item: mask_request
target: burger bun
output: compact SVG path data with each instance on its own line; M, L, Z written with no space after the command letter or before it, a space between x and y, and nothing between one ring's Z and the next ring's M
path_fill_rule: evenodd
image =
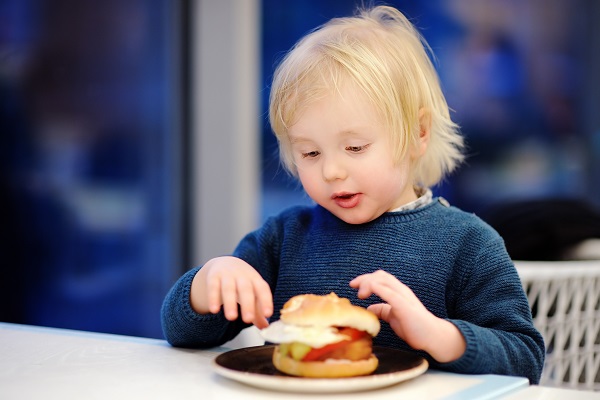
M294 296L285 303L281 311L281 320L285 323L290 325L328 327L333 326L349 327L367 332L374 337L379 333L380 328L380 324L379 320L375 314L362 307L353 305L347 298L340 298L334 292L324 296L310 294L306 294Z
M368 359L356 361L342 360L312 361L298 361L288 356L283 356L279 350L279 346L276 346L272 358L274 366L280 371L290 375L303 377L318 378L337 378L367 375L373 372L378 367L378 359L373 355Z

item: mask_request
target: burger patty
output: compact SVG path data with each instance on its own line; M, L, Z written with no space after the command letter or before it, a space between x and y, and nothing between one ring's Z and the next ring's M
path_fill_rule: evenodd
M327 353L324 354L314 359L314 361L323 361L327 359L343 359L355 361L367 359L371 356L372 350L372 338L368 335L354 341L343 341L340 346Z
M340 333L347 337L347 339L329 344L319 348L312 348L302 357L302 361L323 361L329 359L342 359L354 361L367 359L371 356L372 348L372 338L368 333L352 328L345 327L338 328Z

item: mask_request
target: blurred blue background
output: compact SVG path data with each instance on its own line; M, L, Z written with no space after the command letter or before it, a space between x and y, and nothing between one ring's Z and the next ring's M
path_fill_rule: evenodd
M471 211L481 211L493 204L519 198L559 197L582 198L598 204L600 200L599 184L600 180L600 125L598 115L600 86L598 77L600 50L599 32L593 21L599 16L599 2L558 0L546 1L443 0L409 1L386 2L397 7L416 24L436 55L436 65L454 119L461 127L468 143L468 159L466 165L438 188L436 192L445 196L454 204ZM355 10L353 2L339 0L299 2L267 1L263 1L264 33L263 69L266 74L263 84L267 86L271 68L285 50L311 27L321 24L333 16L343 16ZM281 187L296 187L282 173L277 174L277 161L265 165L263 187L276 194ZM263 135L263 152L276 160L276 143L265 124ZM266 92L263 98L263 110L268 100ZM288 191L279 194L283 202Z
M5 321L161 338L158 313L163 296L177 277L190 266L189 218L194 206L190 199L189 156L186 152L191 137L189 117L190 53L190 1L146 0L0 0L0 320ZM600 57L599 3L593 0L449 0L389 1L413 19L433 49L447 99L467 140L469 156L466 165L433 191L465 210L483 214L489 207L518 199L573 198L600 206ZM269 82L276 62L305 32L335 16L353 13L356 3L347 0L261 1L261 92L256 94L262 110L256 117L261 130L261 205L256 211L260 221L292 204L307 203L308 199L278 164L276 143L266 119Z

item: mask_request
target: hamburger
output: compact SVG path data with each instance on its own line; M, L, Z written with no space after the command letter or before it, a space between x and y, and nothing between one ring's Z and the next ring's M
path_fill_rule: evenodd
M335 378L368 375L378 367L378 360L372 351L372 338L379 333L380 323L376 315L364 308L352 305L348 299L338 297L334 292L323 296L307 294L292 297L283 306L280 319L260 331L265 341L277 344L274 349L272 360L276 369L289 375L318 378Z

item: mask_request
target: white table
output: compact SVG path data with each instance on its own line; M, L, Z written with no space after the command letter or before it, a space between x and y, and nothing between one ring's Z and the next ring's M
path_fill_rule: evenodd
M222 399L305 399L306 395L271 391L248 386L217 375L213 370L212 361L217 355L230 349L223 347L207 350L175 349L162 340L113 335L0 323L0 399L129 399L197 399L201 400ZM527 379L492 375L462 375L433 371L429 371L415 379L388 387L368 392L367 399L443 399L447 400L490 399L510 395L509 399L534 399L575 398L588 399L598 395L587 392L561 391L554 389L535 390L536 386L528 386ZM309 395L313 399L365 399L365 392L337 394ZM554 394L561 397L547 397Z
M505 400L596 400L600 399L600 393L589 391L574 390L559 388L555 388L533 385L521 390L516 391L500 399Z

